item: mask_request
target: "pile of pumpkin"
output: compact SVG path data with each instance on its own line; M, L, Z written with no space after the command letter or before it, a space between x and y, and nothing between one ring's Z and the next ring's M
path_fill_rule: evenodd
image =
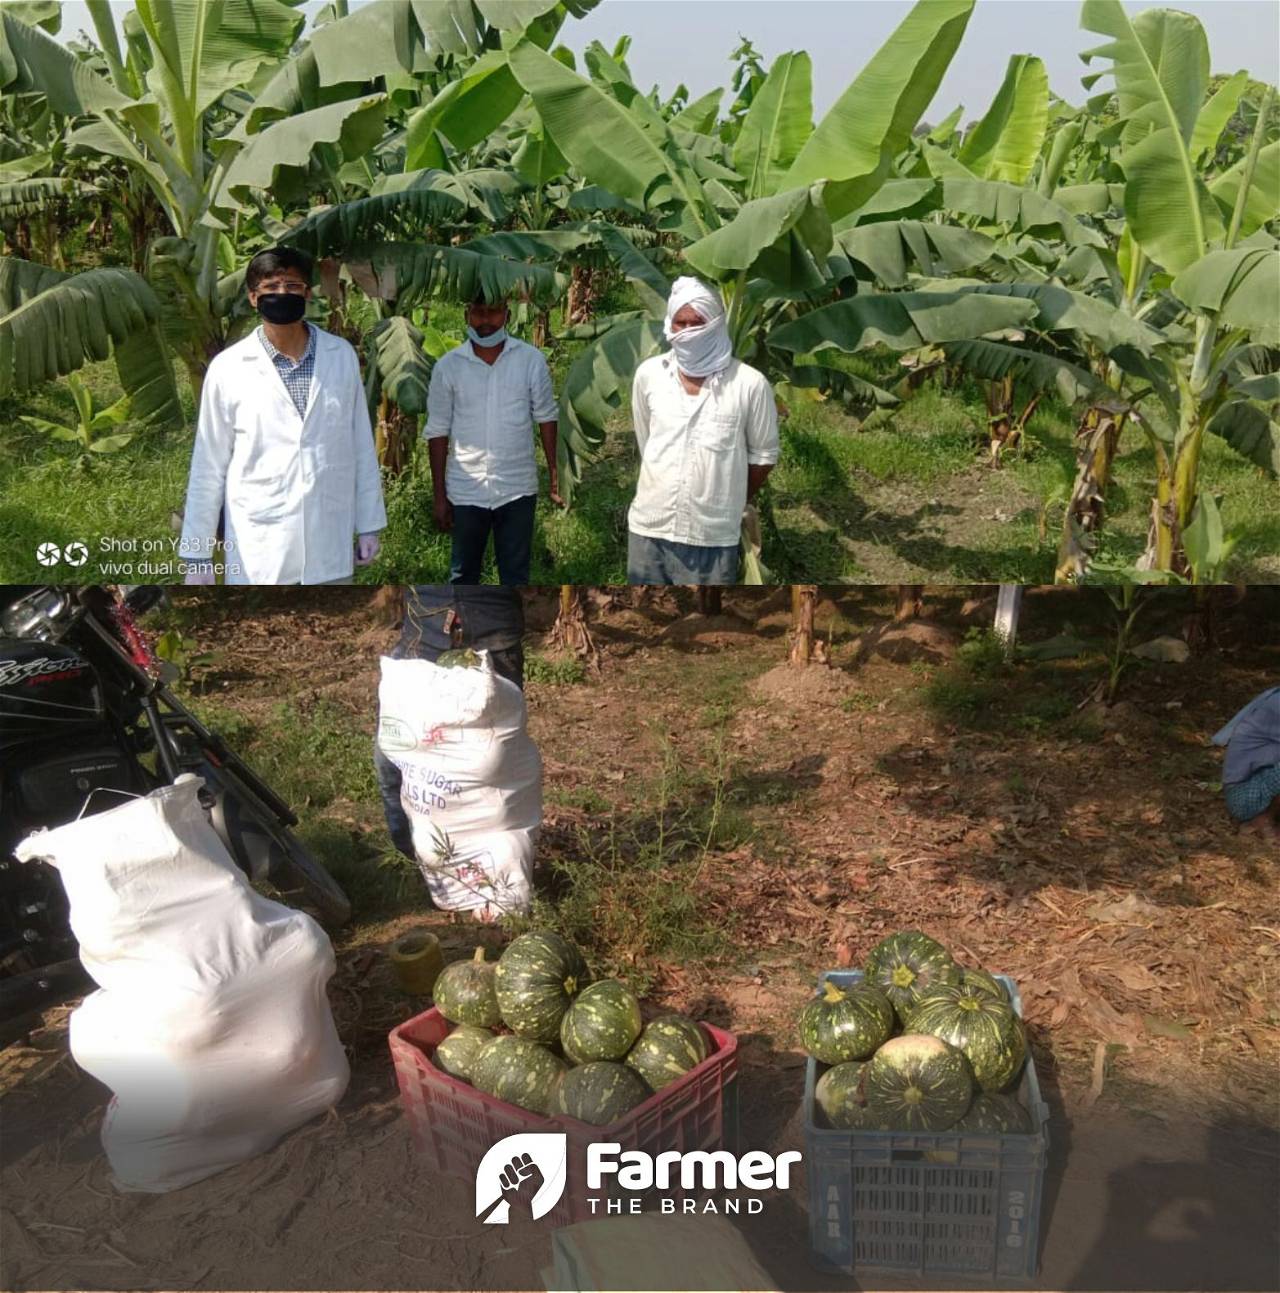
M616 978L593 982L579 948L553 931L538 930L514 938L496 962L486 962L484 948L477 949L473 960L454 962L442 971L432 992L437 1009L454 1027L435 1049L434 1060L438 1068L488 1094L539 1115L571 1117L600 1127L609 1125L706 1059L712 1046L700 1024L679 1014L663 1014L644 1024L639 1000Z
M802 1048L825 1068L816 1083L815 1100L828 1125L836 1129L922 1132L1029 1133L1034 1129L1028 1111L1011 1092L1023 1071L1027 1050L1025 1030L1002 983L985 970L961 967L943 945L917 930L890 934L869 952L860 981L827 980L800 1014L799 1031Z

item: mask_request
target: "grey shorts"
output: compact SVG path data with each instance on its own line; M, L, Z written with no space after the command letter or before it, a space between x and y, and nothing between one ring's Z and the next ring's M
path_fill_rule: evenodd
M628 532L628 583L660 585L732 585L738 582L739 547L735 545L725 547L696 545L644 536Z

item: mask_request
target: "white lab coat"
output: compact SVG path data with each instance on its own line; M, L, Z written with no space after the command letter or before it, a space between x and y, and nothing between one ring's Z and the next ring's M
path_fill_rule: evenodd
M232 584L310 584L348 578L352 575L354 535L381 531L387 524L380 475L356 352L346 340L317 329L314 373L305 415L301 417L256 332L216 356L204 381L186 502L181 552L186 560L210 560L219 513L225 506L226 583Z

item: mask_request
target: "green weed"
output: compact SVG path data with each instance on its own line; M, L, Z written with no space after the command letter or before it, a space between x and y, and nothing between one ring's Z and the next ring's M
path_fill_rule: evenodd
M713 852L740 844L745 823L726 808L726 767L708 774L685 767L669 744L652 791L635 810L610 812L606 820L579 828L573 850L549 859L550 884L536 895L531 916L509 922L512 933L534 927L552 927L581 946L598 974L624 975L642 994L654 983L654 964L660 960L709 960L726 954L732 933L722 915L707 913L700 882Z
M558 654L550 655L539 652L532 652L526 655L524 668L526 682L537 683L555 686L564 686L584 683L587 678L587 670L582 661L575 656Z

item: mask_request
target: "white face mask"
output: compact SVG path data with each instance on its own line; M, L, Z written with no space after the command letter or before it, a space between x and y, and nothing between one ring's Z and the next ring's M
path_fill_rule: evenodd
M711 322L676 330L669 324L664 328L664 334L671 345L680 370L690 377L703 377L711 375L726 367L732 358L732 345L728 335L726 318L722 315Z
M475 344L485 348L495 347L504 344L509 337L505 327L487 336L482 336L472 327L468 324L466 330L468 338Z

